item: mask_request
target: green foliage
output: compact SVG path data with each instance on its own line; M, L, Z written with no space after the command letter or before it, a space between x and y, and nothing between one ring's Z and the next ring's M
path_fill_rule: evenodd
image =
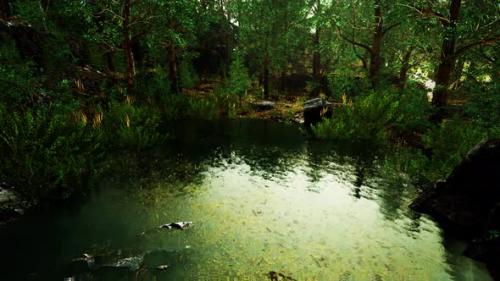
M393 135L403 135L418 131L423 131L430 126L428 119L432 109L426 99L425 92L414 90L407 90L403 92L387 90L379 92L373 91L366 95L357 97L351 102L344 100L344 104L340 107L334 110L333 118L325 120L313 128L315 135L324 139L336 139L366 141L370 141L376 143L381 143L386 142Z
M113 147L132 150L141 150L146 149L165 141L166 137L159 132L161 120L161 113L150 106L139 106L127 103L113 103L110 108L109 112L104 115L104 122L105 130Z
M376 143L381 143L387 139L389 135L389 127L397 118L399 102L394 100L392 95L372 92L370 94L356 98L351 104L347 103L340 107L335 109L333 117L324 121L313 127L313 131L317 137L325 139L354 140L363 141L368 141Z
M0 84L1 100L5 103L11 106L18 106L27 102L31 97L33 89L39 88L41 81L35 75L33 69L34 69L32 61L22 61L19 57L18 53L15 49L14 41L8 41L0 47Z
M426 178L432 181L445 178L452 170L465 156L472 148L487 137L486 131L479 127L456 118L452 120L443 122L442 124L428 131L422 138L425 148L430 151L431 157L427 167L424 171Z
M163 118L168 120L196 118L207 119L213 119L219 116L219 111L215 96L211 95L206 97L192 97L184 95L170 94L161 97L159 102Z
M496 82L492 88L487 91L476 91L472 92L471 96L465 105L465 110L466 114L472 118L476 122L481 126L489 129L495 131L499 130L500 126L500 88Z
M422 132L428 129L432 125L429 121L429 117L433 111L431 105L428 101L426 92L419 89L409 88L399 93L393 93L393 97L398 100L398 105L396 115L397 117L392 125L397 134L408 134L414 132Z
M40 198L51 197L60 198L66 196L85 185L88 178L94 171L94 165L102 155L100 139L100 134L96 131L80 122L71 122L71 109L58 106L29 110L25 113L19 112L12 112L1 105L0 110L0 149L2 156L0 168L0 177L17 187L19 192L28 197Z
M190 61L186 60L183 60L179 67L180 87L183 88L191 88L195 86L199 79L197 74L194 69Z
M370 88L368 80L360 78L361 77L353 79L353 77L357 74L353 71L348 69L343 69L341 74L332 74L327 77L329 91L332 93L331 99L332 98L339 101L342 100L342 97L345 96L349 98L353 98L365 92Z
M234 116L234 115L236 111L236 106L238 103L238 98L236 95L223 85L223 86L216 88L214 91L215 102L218 108L219 112L220 115L225 116Z
M418 149L406 147L399 145L390 146L390 150L387 153L380 166L383 178L392 180L399 183L408 182L422 186L431 183L433 179L427 178L429 174L429 165L430 159L422 153L422 151Z
M240 55L236 55L235 59L233 61L230 66L229 73L229 79L225 88L225 89L229 94L238 95L241 104L241 99L246 95L247 91L251 84L250 78L248 74L248 71L244 65L242 59Z

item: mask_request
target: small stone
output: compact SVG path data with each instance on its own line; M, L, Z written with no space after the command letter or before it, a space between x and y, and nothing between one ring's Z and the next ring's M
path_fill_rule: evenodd
M169 229L178 229L183 230L189 227L194 223L190 222L173 222L175 223L171 223L165 224L160 226L160 228Z
M260 111L264 111L271 110L275 108L275 102L269 101L261 101L253 103L253 105L256 109L256 110Z
M167 265L161 265L157 267L158 270L163 271L168 269L170 267Z

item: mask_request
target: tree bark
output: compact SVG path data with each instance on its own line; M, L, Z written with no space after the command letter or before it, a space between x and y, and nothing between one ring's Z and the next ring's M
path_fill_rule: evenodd
M456 27L460 12L461 0L450 0L450 16L449 21L445 22L444 27L445 29L441 53L440 62L437 68L435 78L436 86L433 92L432 104L439 110L433 119L438 122L442 120L444 116L444 110L448 102L450 82L454 67L456 58L455 54L456 40Z
M123 48L125 61L126 71L127 91L127 95L131 95L133 91L134 86L135 66L133 54L132 50L131 33L130 28L131 6L131 0L125 0L125 3L123 11Z
M269 98L269 72L270 74L269 67L269 56L267 52L266 53L264 58L263 69L263 84L264 94L264 98L267 99Z
M407 76L408 72L411 67L410 62L411 56L414 50L414 47L410 47L406 52L404 56L403 57L402 63L399 74L399 85L400 89L404 89L406 88L407 80Z
M168 50L168 62L169 76L171 92L174 93L179 93L180 89L179 84L179 79L178 66L176 49L174 44L170 44Z
M110 51L106 52L104 53L106 54L104 54L107 66L108 71L113 72L117 71L116 70L114 62L114 52Z
M319 96L321 89L321 66L320 43L320 28L319 23L317 23L315 33L313 39L313 62L312 60L313 80L314 82L312 92L312 96L315 97ZM316 4L317 4L316 16L319 16L321 9L321 5L320 0L317 0Z
M375 25L373 33L371 48L370 53L370 58L369 77L373 87L377 87L379 82L379 74L382 63L381 53L381 49L384 35L383 24L383 20L382 9L380 0L375 0L374 10L375 20Z
M0 18L5 19L5 20L12 16L12 11L11 4L9 0L0 0Z

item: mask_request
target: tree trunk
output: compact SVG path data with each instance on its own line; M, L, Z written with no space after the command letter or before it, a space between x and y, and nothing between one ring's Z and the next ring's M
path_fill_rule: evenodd
M407 75L410 68L410 62L411 56L414 50L414 47L410 47L406 52L404 56L403 57L402 63L399 74L399 85L400 89L404 89L406 88L407 80Z
M168 62L169 76L171 92L174 93L179 93L180 90L179 85L179 81L178 66L176 49L174 45L170 43L168 50Z
M463 56L461 56L458 60L455 65L452 79L451 84L452 84L451 89L454 90L460 88L461 84L461 78L464 71L465 65L465 57ZM473 60L470 64L472 65L474 63ZM471 69L470 67L467 69Z
M312 92L312 96L315 97L319 96L321 89L321 66L320 43L320 28L318 23L316 29L313 40L313 50L314 48L313 57L312 67L313 73L313 83L314 81ZM319 16L321 9L321 5L320 0L317 0L317 5L316 16Z
M134 87L135 65L134 60L131 43L130 21L131 7L131 0L125 0L125 3L123 13L123 48L125 61L126 71L127 91L127 95L131 95Z
M11 5L9 0L0 0L0 18L5 19L7 19L12 16L12 10Z
M113 72L117 71L116 70L114 62L114 52L110 51L109 51L104 54L107 66L108 71Z
M442 47L440 61L437 69L435 79L436 85L433 94L432 104L439 110L433 119L438 122L442 120L444 116L444 110L448 103L449 89L450 84L455 62L456 27L460 12L461 0L451 0L450 7L450 15L449 22L444 25L445 30Z
M379 82L379 74L382 63L381 52L381 48L383 40L384 35L383 24L382 9L380 0L376 0L374 5L375 25L372 40L370 58L369 77L373 87L377 87Z
M267 99L269 98L269 57L267 52L266 52L264 60L263 69L263 84L264 94L264 98Z

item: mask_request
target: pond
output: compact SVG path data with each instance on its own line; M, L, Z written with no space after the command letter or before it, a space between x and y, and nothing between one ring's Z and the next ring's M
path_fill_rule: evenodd
M1 261L1 280L313 280L492 280L484 266L462 255L463 243L444 235L438 224L428 217L413 213L408 207L417 192L404 175L386 176L379 154L364 146L329 144L308 140L298 127L269 121L238 120L234 121L193 121L177 122L166 129L170 137L168 144L143 154L129 153L117 156L112 163L115 172L100 180L98 189L83 202L75 202L56 210L39 212L0 229ZM192 225L186 230L160 229L160 225L178 221L191 221ZM92 256L92 265L78 265L84 254Z

